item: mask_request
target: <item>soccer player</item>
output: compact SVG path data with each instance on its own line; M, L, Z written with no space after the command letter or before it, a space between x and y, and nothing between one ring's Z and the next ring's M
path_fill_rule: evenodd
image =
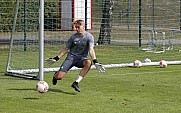
M49 64L53 64L54 63L64 56L66 54L68 55L60 67L59 71L56 72L53 77L52 81L53 85L55 85L57 84L57 80L61 80L70 69L74 66L82 69L79 74L77 78L73 83L71 86L72 87L77 91L80 92L80 88L79 88L78 84L84 77L88 72L89 71L92 64L91 60L88 59L88 53L89 53L96 68L97 70L98 68L99 72L104 72L105 70L105 68L97 61L94 49L94 38L92 34L86 31L85 30L85 24L83 20L77 20L73 22L74 29L76 30L76 33L71 36L70 37L67 42L66 45L66 46L56 57L47 59L47 61Z

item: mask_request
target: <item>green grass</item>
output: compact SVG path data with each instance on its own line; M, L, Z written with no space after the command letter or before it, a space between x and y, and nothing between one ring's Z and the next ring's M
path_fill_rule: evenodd
M12 77L4 75L8 50L7 48L0 48L0 54L1 52L0 61L0 112L5 113L180 113L181 111L181 95L180 97L181 92L180 88L181 70L180 72L181 65L170 65L166 68L159 68L159 66L153 66L137 68L125 67L127 68L117 68L109 69L104 73L100 73L96 70L90 70L86 77L81 81L79 85L81 89L80 93L75 91L70 87L72 83L76 78L79 72L80 71L72 71L68 73L63 80L58 82L58 83L55 87L51 83L53 72L49 73L45 73L45 81L49 84L50 88L48 92L43 94L38 93L35 89L36 83L39 81Z

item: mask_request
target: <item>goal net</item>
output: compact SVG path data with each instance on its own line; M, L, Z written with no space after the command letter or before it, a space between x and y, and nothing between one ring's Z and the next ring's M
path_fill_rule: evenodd
M71 24L74 19L85 19L88 31L94 35L96 44L95 49L98 60L107 68L129 67L133 66L133 62L136 60L140 60L143 64L143 66L150 66L159 65L159 60L166 60L168 64L181 64L180 56L181 48L179 45L181 44L180 35L181 35L180 28L180 8L178 0L173 1L165 0L153 3L152 0L142 1L139 7L139 1L125 0L122 1L118 0L104 0L100 1L94 0L71 0L45 0L44 9L44 59L56 56L63 47L64 49L66 41L73 32ZM24 77L28 78L39 79L38 75L39 73L39 37L40 25L39 27L40 3L36 0L30 0L25 2L22 0L18 0L11 3L11 10L14 15L5 19L9 19L11 23L4 24L4 28L10 27L11 29L5 31L1 31L1 37L9 37L10 43L9 55L7 63L6 74L9 75ZM53 72L58 70L63 60L62 58L61 61L50 66L44 62L44 72ZM153 63L144 63L144 59L148 58L151 59ZM78 68L73 67L72 70L77 70ZM83 14L83 18L78 14ZM86 6L88 10L86 12L85 8ZM141 6L141 12L138 12ZM140 30L142 34L138 34ZM77 15L74 15L75 11ZM139 27L141 24L141 30ZM92 68L96 68L93 65ZM168 3L170 4L163 4Z
M91 14L91 0L69 0L65 1L63 0L59 0L45 1L44 6L44 15L40 14L41 8L40 9L41 1L32 0L28 1L21 0L17 0L11 7L13 10L14 16L12 20L12 30L8 32L10 32L10 46L7 64L6 70L6 74L19 77L23 77L35 79L39 79L40 68L40 45L40 39L44 38L43 47L44 54L42 58L46 58L53 57L64 47L69 35L73 33L72 22L77 19L83 19L86 25L86 29L92 29ZM49 72L53 71L53 72L58 70L60 66L59 64L50 66L43 62L44 65L43 72ZM44 37L39 36L42 29L40 24L41 24L40 20L42 16L44 17L44 27L43 29L44 33ZM73 67L71 70L77 70L78 68ZM87 7L86 9L85 11L85 7Z

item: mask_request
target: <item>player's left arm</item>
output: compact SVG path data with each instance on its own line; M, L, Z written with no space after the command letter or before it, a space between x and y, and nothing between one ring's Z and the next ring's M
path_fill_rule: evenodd
M99 72L105 72L105 69L103 65L97 61L94 49L94 47L90 47L89 50L90 55L97 70L98 68Z
M94 52L94 47L90 47L89 50L90 55L92 59L92 60L96 59L95 50Z

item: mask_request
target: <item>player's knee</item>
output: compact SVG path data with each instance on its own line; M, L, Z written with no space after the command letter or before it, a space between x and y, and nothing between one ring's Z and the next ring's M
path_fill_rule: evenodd
M63 79L64 75L60 72L57 72L55 77L58 81L59 80Z
M84 66L86 66L90 67L92 64L93 63L89 60L85 60L84 62Z

